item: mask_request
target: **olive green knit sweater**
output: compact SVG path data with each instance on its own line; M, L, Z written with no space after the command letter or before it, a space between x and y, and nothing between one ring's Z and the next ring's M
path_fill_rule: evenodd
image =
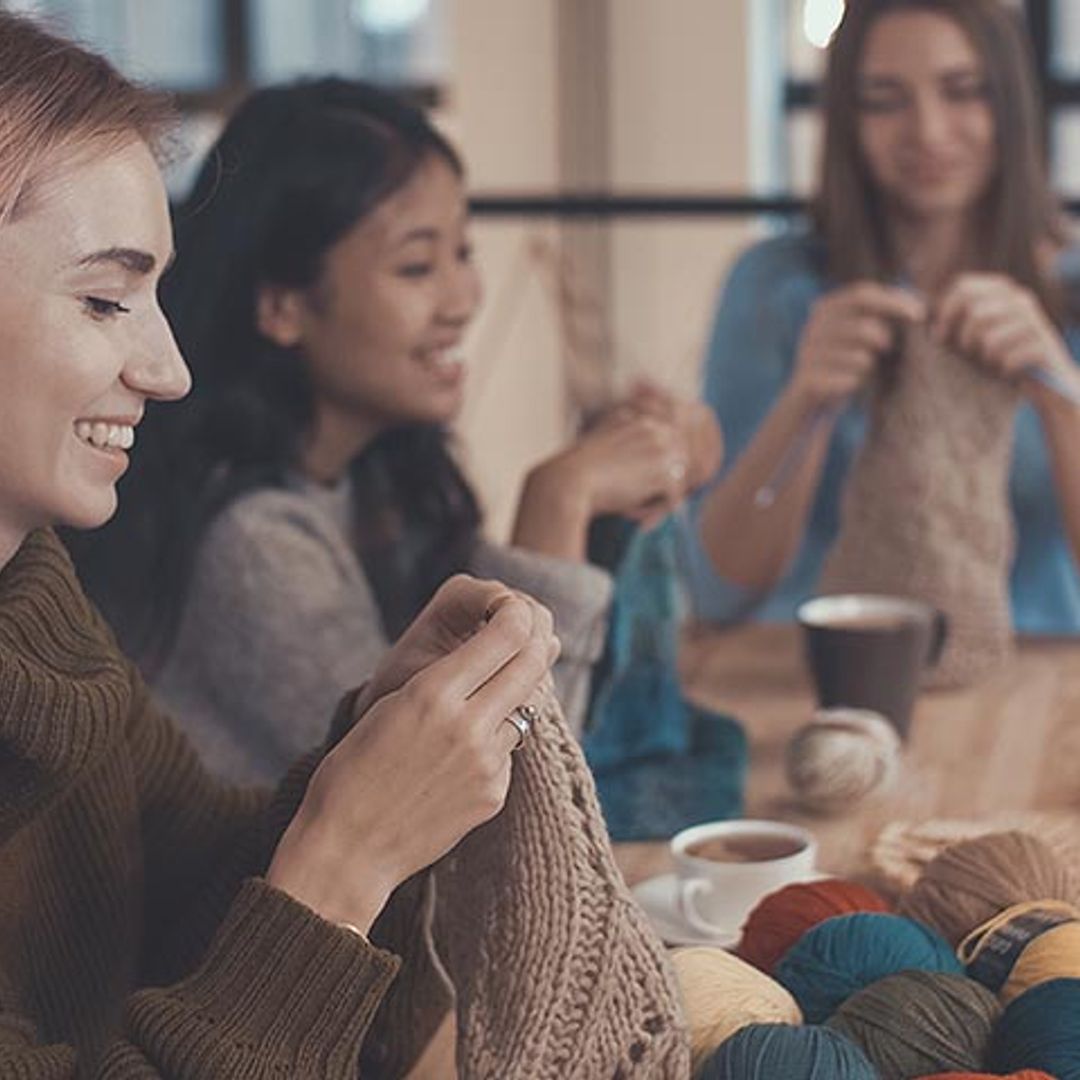
M381 949L327 923L259 879L278 836L298 804L317 754L293 769L274 798L223 786L205 772L185 741L151 704L144 686L80 591L66 555L51 532L34 533L0 573L0 1078L143 1078L356 1077L399 1075L437 1022L441 992L426 957L431 928L427 874L398 889L371 935ZM687 1049L662 951L646 929L615 871L576 744L547 710L544 733L520 756L508 810L437 869L440 897L435 939L459 998L461 1076L527 1077L687 1076ZM508 842L514 850L491 851L492 842ZM527 983L507 969L520 963Z

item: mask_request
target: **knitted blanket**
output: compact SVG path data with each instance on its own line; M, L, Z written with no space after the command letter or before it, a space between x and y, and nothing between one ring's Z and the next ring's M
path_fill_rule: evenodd
M961 685L997 668L1013 647L1007 582L1014 541L1007 489L1017 391L973 362L932 342L924 326L907 329L900 354L882 362L870 387L868 434L845 485L839 534L826 560L819 586L822 593L869 592L913 597L937 607L948 617L948 637L940 663L927 679L933 685Z

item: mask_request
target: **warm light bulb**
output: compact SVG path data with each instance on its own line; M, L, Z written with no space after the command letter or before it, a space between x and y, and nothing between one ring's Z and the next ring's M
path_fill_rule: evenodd
M845 0L805 0L803 15L803 28L807 40L818 49L827 47L844 14Z
M395 33L409 29L425 14L430 5L430 0L353 0L351 7L352 20L359 26L374 33Z

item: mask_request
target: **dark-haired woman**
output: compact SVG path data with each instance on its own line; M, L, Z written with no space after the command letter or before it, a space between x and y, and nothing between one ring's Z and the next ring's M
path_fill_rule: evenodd
M1080 470L1080 409L1065 396L1080 392L1080 330L1066 313L1080 283L1080 253L1065 242L1058 206L1048 190L1038 138L1041 127L1020 17L999 0L868 0L851 4L830 48L824 105L826 128L822 181L812 232L765 241L741 257L731 274L716 317L707 364L705 397L718 413L728 439L729 463L694 511L691 541L696 596L703 615L724 622L756 609L763 618L790 619L798 602L813 592L827 551L837 534L843 485L866 428L858 393L906 324L929 322L930 333L980 367L1016 384L1023 398L1016 419L1009 494L1017 541L1010 582L1013 624L1023 632L1080 633Z
M645 394L531 472L524 485L510 548L483 541L477 500L448 449L446 426L460 411L465 380L460 343L479 301L480 281L471 260L462 165L456 153L419 111L363 83L327 80L265 90L242 105L208 158L188 206L179 213L177 258L164 286L164 303L193 373L196 390L178 409L150 419L121 514L109 528L74 547L89 590L154 677L155 686L212 762L235 778L268 780L320 735L317 717L349 686L362 679L440 584L459 569L507 581L551 607L563 648L555 679L573 728L580 729L590 667L603 644L611 587L607 573L584 562L587 527L596 514L663 515L710 466L691 450L686 410L672 401L667 415Z

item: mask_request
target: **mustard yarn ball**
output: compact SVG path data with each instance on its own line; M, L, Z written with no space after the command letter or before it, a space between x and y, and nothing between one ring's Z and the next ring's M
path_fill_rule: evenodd
M1024 948L1012 969L999 994L1001 1001L1007 1005L1024 993L1044 983L1061 978L1080 978L1080 921L1061 924L1039 935Z
M748 963L721 949L713 947L693 947L676 950L671 956L689 1030L694 1072L698 1070L717 1048L740 1029L752 1024L802 1024L802 1015L796 1001L783 986Z

